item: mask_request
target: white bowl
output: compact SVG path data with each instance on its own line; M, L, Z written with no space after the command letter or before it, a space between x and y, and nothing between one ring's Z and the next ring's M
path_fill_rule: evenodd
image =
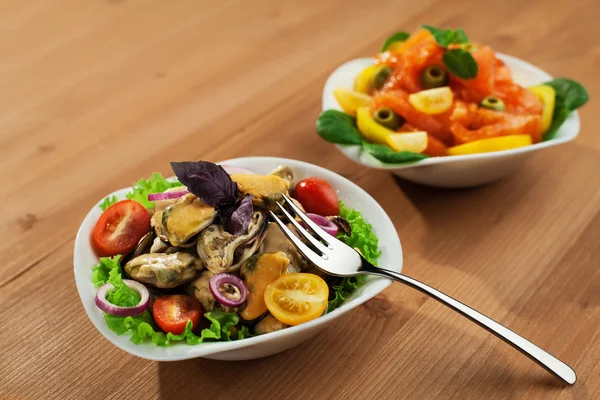
M432 157L413 163L392 165L383 163L368 154L361 152L361 147L357 145L336 145L340 151L353 161L371 168L389 170L393 173L405 179L418 183L432 186L454 188L476 186L490 182L510 174L520 167L525 158L535 151L571 141L577 137L580 129L580 120L577 112L573 112L560 128L555 138L551 140L520 148L496 152L457 156L437 157ZM331 109L342 110L333 94L333 90L338 87L352 89L355 78L360 71L373 63L373 58L360 58L348 62L339 67L331 74L326 82L323 93L323 110ZM550 75L536 66L514 57L498 53L498 57L512 70L514 81L526 87L539 84L552 79Z
M200 357L223 360L242 360L259 358L281 352L309 339L328 326L335 323L337 318L373 297L385 289L392 282L383 278L370 278L364 286L347 302L332 312L309 322L272 333L238 341L204 343L193 346L185 343L177 343L165 349L150 343L136 345L129 340L128 334L118 335L108 328L103 318L103 312L93 303L96 291L91 281L92 267L98 263L98 258L92 249L90 242L91 232L101 213L97 202L88 213L81 225L76 238L74 250L74 270L76 285L84 307L90 319L99 332L116 346L129 353L146 359L162 361L173 361ZM381 206L365 191L347 179L333 172L318 166L295 160L270 157L235 158L221 163L249 168L259 173L268 173L280 165L289 165L299 179L311 176L321 177L329 182L336 190L340 199L344 201L348 206L359 210L372 225L378 237L382 254L378 264L394 271L400 272L402 267L402 249L395 227ZM111 193L123 200L130 187Z

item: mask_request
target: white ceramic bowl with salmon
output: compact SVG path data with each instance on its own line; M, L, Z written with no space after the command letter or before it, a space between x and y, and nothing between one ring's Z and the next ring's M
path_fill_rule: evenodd
M335 145L339 150L350 159L366 167L387 170L404 179L418 183L437 187L456 188L477 186L497 180L518 170L526 159L539 150L573 141L578 136L580 129L580 120L577 112L572 112L558 131L555 138L528 146L502 151L454 156L432 157L413 163L403 165L399 164L392 165L384 163L361 151L361 146L353 145ZM339 66L329 77L324 87L322 104L323 110L332 109L343 111L333 94L334 89L339 87L352 89L357 75L366 67L373 64L373 58L358 58ZM508 66L512 73L515 82L525 87L537 85L552 79L550 75L538 67L517 58L499 53L495 54Z

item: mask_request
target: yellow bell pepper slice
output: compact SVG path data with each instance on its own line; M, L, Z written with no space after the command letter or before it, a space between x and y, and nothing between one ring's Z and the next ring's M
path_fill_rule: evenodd
M385 127L377 123L372 117L367 107L359 107L356 112L356 118L358 130L368 141L379 144L387 144L387 137L390 135L396 134L396 132Z
M387 144L394 150L398 152L403 151L409 151L419 153L423 152L427 148L428 144L428 139L427 132L421 131L416 132L400 133L394 133L387 136Z
M409 95L408 98L409 103L416 109L421 112L427 114L438 114L447 111L453 105L453 93L448 86L420 91Z
M517 148L527 146L532 144L532 140L530 135L509 135L505 136L478 140L448 148L448 155L463 155L499 151Z
M550 128L555 107L555 101L556 93L553 87L544 84L528 88L532 92L541 100L543 105L542 122L542 131L545 132Z
M354 85L354 89L356 92L368 94L372 92L373 86L373 78L375 74L378 67L377 65L371 65L360 72L355 79Z

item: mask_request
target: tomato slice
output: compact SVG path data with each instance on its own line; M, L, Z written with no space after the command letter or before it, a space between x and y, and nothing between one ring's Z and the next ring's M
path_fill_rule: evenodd
M281 322L288 325L297 325L317 318L322 315L327 306L329 291L328 285L322 278L316 275L307 273L284 274L268 286L265 291L264 299L268 309L275 318Z
M132 200L122 200L112 205L105 210L98 220L94 228L92 235L92 242L98 253L103 256L113 256L119 254L125 254L132 250L143 236L149 231L150 225L150 216L144 205Z
M179 295L169 295L158 297L154 302L152 308L153 317L157 325L165 332L169 332L173 334L178 335L184 331L188 321L192 320L192 329L196 328L203 313L201 305L197 299L191 296L178 294Z
M328 182L320 178L315 177L311 177L302 180L297 184L294 190L293 197L299 201L307 212L318 214L324 216L333 216L339 214L339 202L335 191Z

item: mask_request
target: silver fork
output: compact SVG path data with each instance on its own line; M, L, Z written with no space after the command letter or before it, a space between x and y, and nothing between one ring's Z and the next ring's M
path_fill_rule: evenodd
M403 283L426 294L474 322L506 342L530 358L556 377L569 384L574 384L577 378L575 371L566 364L521 336L488 317L445 294L417 280L396 272L376 267L371 264L358 252L327 233L305 215L294 203L290 198L284 195L286 202L296 215L312 230L313 234L309 233L280 203L276 203L282 212L298 233L305 241L296 236L276 214L269 212L272 218L301 253L317 267L328 274L345 277L368 274L384 277Z

